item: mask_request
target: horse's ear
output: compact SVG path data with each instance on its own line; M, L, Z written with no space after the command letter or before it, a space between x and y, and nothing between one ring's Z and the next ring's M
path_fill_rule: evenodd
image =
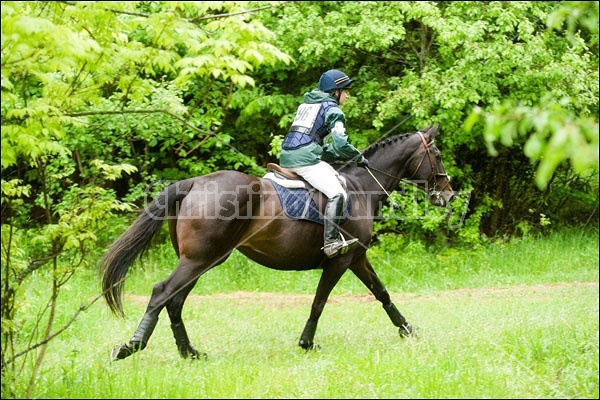
M424 129L424 134L427 139L428 142L433 140L436 136L439 130L440 124L438 123L437 123L429 125L427 128Z

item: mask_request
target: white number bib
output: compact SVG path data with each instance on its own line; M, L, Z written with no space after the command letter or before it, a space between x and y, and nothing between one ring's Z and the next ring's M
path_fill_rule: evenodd
M304 128L308 131L311 130L316 120L319 111L321 107L321 104L301 104L299 107L294 120L291 126Z

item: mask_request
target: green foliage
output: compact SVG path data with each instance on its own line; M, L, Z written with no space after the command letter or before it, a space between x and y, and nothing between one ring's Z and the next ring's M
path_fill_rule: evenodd
M518 222L507 217L517 214L528 219L527 209L542 195L536 190L517 191L530 182L523 181L513 193L514 180L525 177L538 184L553 174L557 161L572 143L584 144L581 156L572 158L580 172L597 162L597 54L594 50L597 37L592 26L597 14L597 3L521 2L492 2L483 7L479 4L466 2L435 3L431 2L305 2L274 9L272 17L261 19L276 33L277 45L297 60L297 69L290 73L282 71L276 87L289 93L289 88L298 87L297 96L314 85L325 68L341 68L358 80L345 107L351 139L362 148L407 116L411 116L410 125L402 126L403 130L422 128L431 122L441 122L442 131L438 139L454 188L462 193L472 188L483 193L475 193L465 225L476 215L488 215L479 219L481 231L492 235L512 232ZM530 137L544 146L539 165L528 163L518 158L513 168L505 168L486 152L491 134L484 126L473 121L473 110L479 109L502 117L498 111L501 104L518 104L537 112L541 98L547 105L560 103L564 97L570 100L567 107L557 112L541 107L551 117L547 124L529 123L523 139ZM580 135L564 140L551 139L553 131L563 125L569 133L585 118L589 119ZM577 26L579 19L587 29L562 32L557 15L561 15ZM500 191L487 183L488 175L494 175ZM488 196L495 202L490 211L482 200ZM515 151L534 153L530 145L525 151L523 141ZM567 3L571 15L562 8ZM512 193L509 197L498 195L505 192ZM559 169L570 168L559 163ZM323 30L324 25L336 28ZM592 209L582 209L584 215ZM493 221L507 221L501 225ZM504 132L513 132L508 126ZM551 21L552 29L545 23Z
M524 154L538 164L535 182L540 189L546 188L558 166L565 160L569 160L574 171L580 175L590 174L598 171L598 149L600 144L598 134L598 122L590 117L584 118L578 117L570 110L570 99L564 98L559 104L551 97L547 96L540 101L540 106L534 108L507 102L495 108L487 115L486 120L485 140L490 154L498 155L493 143L498 140L505 146L511 146L516 136L523 136L527 138L523 146ZM475 118L471 118L467 123L467 129L471 129ZM472 116L483 114L478 108Z
M532 37L527 41L532 44L524 49L529 75L520 77L513 74L511 80L519 85L517 93L511 91L511 96L485 111L477 106L466 122L466 128L469 132L481 117L485 118L484 135L490 155L497 155L493 142L498 141L509 147L519 136L527 138L523 150L530 159L538 163L535 182L540 189L546 188L558 166L565 160L569 160L574 171L581 175L598 170L598 95L598 53L593 53L598 43L598 2L575 2L562 4L547 17L549 29L545 38ZM568 27L568 43L560 42L553 32L566 20ZM574 31L579 22L593 36L587 41ZM553 52L558 52L560 57L553 57ZM543 66L532 71L537 64Z
M35 384L35 377L44 357L44 350L36 355L31 352L37 347L46 348L48 342L72 322L67 322L55 332L56 312L60 292L75 273L88 265L90 255L95 253L93 247L97 240L97 234L105 229L109 221L107 217L116 212L131 211L131 205L116 200L113 192L94 185L80 186L76 184L64 188L53 184L63 179L64 175L49 166L40 170L42 178L42 190L35 194L34 202L44 211L47 220L39 227L24 228L10 215L2 222L2 303L1 312L3 333L2 338L3 359L2 368L3 377L16 371L16 358L23 357L26 361L29 355L36 358L28 389L32 390ZM47 283L49 290L45 303L34 305L40 309L33 312L30 308L34 306L20 287L31 279ZM10 210L18 210L22 195L29 196L28 188L14 186L15 181L8 182L2 181L2 204ZM110 167L98 161L95 164L99 174L110 180L117 178L125 170L131 170L131 167ZM23 329L27 325L40 327L38 329ZM26 343L18 340L23 335L27 335ZM48 201L53 197L59 199L53 202ZM49 273L43 274L44 268L48 269Z
M241 12L244 3L228 2L219 4L166 2L158 3L134 2L103 3L98 2L43 3L33 2L2 2L2 23L2 263L3 377L7 366L14 368L14 359L31 353L32 347L23 350L14 347L25 304L18 286L38 270L47 267L51 271L43 276L51 289L47 309L32 314L42 329L31 332L28 342L44 349L52 337L59 292L76 272L88 263L89 245L97 241L113 214L132 211L134 205L120 201L117 197L138 202L144 199L145 189L152 181L206 173L224 167L259 172L252 155L240 159L229 132L220 131L234 90L256 85L250 74L263 64L289 63L291 58L267 42L272 35L259 21L249 19ZM28 392L32 391L44 354L37 353ZM227 19L212 13L231 13ZM124 174L136 179L130 186Z
M285 134L302 94L314 87L324 68L342 68L357 80L345 107L351 141L362 149L401 120L412 117L400 130L418 129L433 121L441 122L442 132L438 140L456 190L465 193L472 188L485 191L473 197L465 227L487 195L503 206L480 220L481 230L489 234L511 232L520 221L510 221L505 215L518 214L527 219L529 204L508 203L483 181L486 174L494 173L500 187L510 189L514 175L497 173L499 163L485 153L502 131L505 139L512 135L518 150L538 161L509 169L532 179L539 185L553 175L554 167L588 171L597 161L597 56L593 51L598 35L593 26L596 3L494 2L483 8L476 3L390 2L189 3L183 2L152 3L130 2L107 5L91 2L43 4L12 2L3 7L3 45L7 50L22 46L33 56L27 59L3 58L3 115L12 118L3 120L3 167L15 165L21 152L52 151L71 152L78 163L74 174L83 174L92 159L137 166L138 173L109 184L123 200L139 202L147 186L156 180L173 180L226 168L260 173L265 162L277 160L271 144L273 137ZM490 129L477 122L474 115L496 114ZM517 131L504 122L509 117L523 120ZM24 22L33 15L43 21L31 28ZM581 157L571 157L575 145L586 151ZM70 43L64 53L55 49L62 41ZM525 198L530 203L540 192L531 191ZM561 164L563 156L570 157L571 167ZM26 117L28 127L11 119ZM506 226L496 225L493 220L508 221ZM45 36L56 38L49 42L39 40Z
M271 141L270 146L269 154L278 159L280 155L282 142L283 144L284 136L282 135L275 135L277 136L273 136Z
M192 168L195 163L204 163L204 157L197 158L194 164L178 163L181 157L196 157L199 148L215 153L236 149L229 144L231 133L219 131L234 91L256 83L248 74L264 64L289 63L291 58L269 43L272 33L259 23L241 12L243 3L229 2L218 5L198 3L157 3L155 7L146 7L144 3L129 2L110 5L92 2L42 4L13 2L3 7L3 47L13 58L3 57L3 156L2 167L12 166L21 152L36 152L28 147L53 144L59 152L63 143L36 140L29 132L39 132L60 140L68 137L66 144L69 150L77 149L82 168L91 159L117 159L136 166L145 181L158 169L157 178L161 178L161 165L179 164L181 171L176 178L221 167L241 168L228 154L214 155L205 168ZM35 36L28 31L30 14L36 14ZM205 16L203 12L233 13L229 18ZM8 124L4 121L15 121L27 117L27 130L20 124ZM36 89L30 92L15 89L25 85ZM25 58L19 59L16 48L22 49ZM26 98L21 98L20 93L32 93ZM45 41L44 37L52 37L53 41ZM210 137L219 138L216 143Z

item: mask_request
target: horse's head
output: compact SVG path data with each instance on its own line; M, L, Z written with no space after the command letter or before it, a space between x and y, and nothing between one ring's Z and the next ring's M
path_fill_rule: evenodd
M429 200L433 205L443 207L447 205L454 197L454 193L450 183L450 178L444 168L441 157L441 152L435 145L433 140L437 134L439 129L439 124L434 124L421 131L418 131L414 140L420 141L416 150L410 158L407 166L410 176L408 179L418 187L425 191Z

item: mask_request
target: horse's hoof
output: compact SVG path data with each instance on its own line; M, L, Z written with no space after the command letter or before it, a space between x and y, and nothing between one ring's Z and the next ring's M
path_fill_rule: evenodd
M307 351L314 350L312 351L317 351L321 350L321 346L312 342L308 342L303 340L304 339L300 339L299 344L300 347Z
M416 331L410 323L406 323L399 328L399 335L403 338L409 337L413 337L415 338L418 336Z
M207 353L202 352L202 353L195 351L194 353L190 355L190 358L193 359L200 359L207 360L208 358L208 357Z
M309 341L305 341L304 339L300 339L298 345L304 349L307 350L313 345L313 343Z
M318 344L314 343L306 350L319 351L321 350L321 346Z
M123 343L116 345L112 350L110 356L111 361L115 361L121 359L123 359L133 354L133 350L129 345L125 343Z
M182 358L197 359L205 359L205 361L208 357L207 353L202 352L202 353L198 351L191 346L190 345L187 349L183 350L180 349L180 354Z

